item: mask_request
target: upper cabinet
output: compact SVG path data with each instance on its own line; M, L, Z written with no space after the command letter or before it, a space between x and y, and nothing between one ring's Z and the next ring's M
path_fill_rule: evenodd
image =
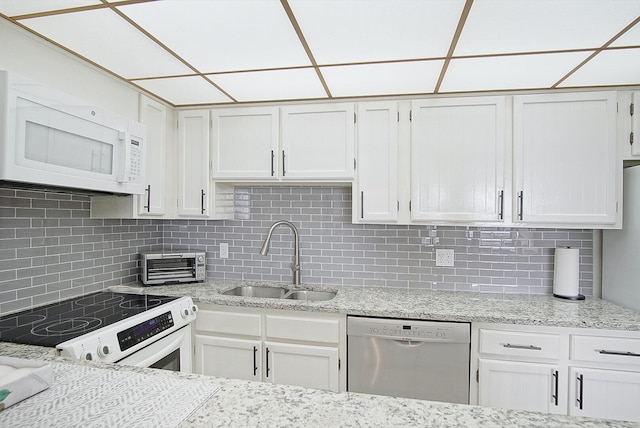
M166 135L167 111L164 105L141 94L139 120L146 125L148 148L146 152L145 194L138 198L138 212L140 216L163 216L166 212L166 164L167 140Z
M209 218L210 186L209 163L210 125L209 110L189 110L179 112L178 131L178 208L177 212L178 216L194 218Z
M411 220L422 221L474 222L503 221L504 215L505 97L470 97L455 99L431 99L412 102L411 116Z
M211 111L212 119L212 159L213 169L212 173L214 179L248 179L273 180L278 178L279 164L279 107L254 107L246 108L215 109Z
M281 107L281 166L280 175L283 180L316 180L349 181L353 180L354 174L354 155L355 125L354 104L343 104L300 105Z
M574 224L611 226L617 222L617 179L621 166L616 155L616 92L601 92L514 96L514 172L513 223L538 225L543 224L569 225Z
M357 125L357 154L356 179L353 191L353 216L355 222L394 222L398 220L399 205L398 188L398 154L399 150L398 141L398 102L371 102L358 104Z

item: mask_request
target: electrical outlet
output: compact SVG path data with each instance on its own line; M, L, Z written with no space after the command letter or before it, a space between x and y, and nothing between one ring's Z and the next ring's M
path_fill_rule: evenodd
M436 249L436 266L447 267L454 267L454 249Z
M220 246L220 258L223 259L227 259L229 256L229 250L228 243L221 243Z

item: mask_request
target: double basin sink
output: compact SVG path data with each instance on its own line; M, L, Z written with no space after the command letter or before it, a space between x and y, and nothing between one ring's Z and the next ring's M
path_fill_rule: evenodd
M261 298L282 299L304 301L327 301L332 299L336 296L337 292L331 291L303 290L293 290L283 287L253 286L239 286L220 293L224 295Z

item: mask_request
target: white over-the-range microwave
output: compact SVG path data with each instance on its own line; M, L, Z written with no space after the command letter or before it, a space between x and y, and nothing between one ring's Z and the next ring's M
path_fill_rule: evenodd
M80 101L68 95L28 80L10 72L0 70L0 180L49 186L55 186L111 193L134 194L144 194L145 150L146 129L144 125Z

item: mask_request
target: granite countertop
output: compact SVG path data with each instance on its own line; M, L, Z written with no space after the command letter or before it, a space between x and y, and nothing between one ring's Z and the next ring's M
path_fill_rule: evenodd
M86 370L108 376L113 381L121 382L125 386L118 391L118 395L127 396L128 405L152 406L154 397L149 394L170 380L174 382L188 381L215 392L196 406L178 426L192 428L266 426L273 427L290 426L322 427L347 426L388 427L392 426L413 427L435 426L442 427L543 427L547 428L636 427L635 423L517 411L475 406L344 392L340 393L283 385L211 377L207 376L84 361L72 361L57 356L54 349L0 342L0 355L48 361L56 366L55 374ZM76 409L94 406L105 409L104 403L93 402L94 391L90 382L73 384L75 397L87 397L83 402L69 400L66 396L54 396L64 389L58 386L54 376L54 385L49 389L0 412L0 426L49 427L52 415L66 414L78 420ZM88 427L99 426L125 426L131 422L121 408L114 406L109 413L108 420L97 418L64 425ZM177 406L158 407L159 417L169 418ZM142 378L143 382L126 387L130 378Z
M111 291L176 296L191 296L196 303L323 312L370 316L449 321L478 322L565 327L592 328L617 330L640 331L640 313L622 307L601 299L588 297L581 301L561 300L550 295L522 295L494 294L373 287L302 285L306 289L338 291L336 297L330 301L310 302L263 298L253 298L223 295L219 292L241 285L294 287L289 284L245 281L210 280L203 283L144 287L138 283L112 287Z

